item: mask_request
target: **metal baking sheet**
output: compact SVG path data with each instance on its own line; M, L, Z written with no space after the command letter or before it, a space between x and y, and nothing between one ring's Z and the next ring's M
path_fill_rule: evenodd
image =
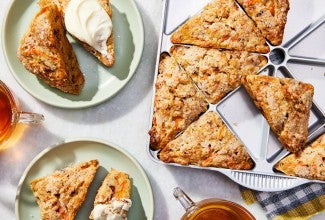
M325 8L325 2L321 0L308 1L297 0L291 1L282 45L274 47L270 45L271 51L265 55L268 59L268 63L260 70L259 74L292 78L313 84L315 92L309 123L309 131L308 142L313 141L316 137L325 132L325 97L325 12L321 8ZM211 104L209 109L218 113L226 124L243 143L254 161L255 165L253 169L248 171L209 167L202 167L191 165L185 166L174 163L165 163L159 160L157 151L150 149L148 143L148 152L151 159L158 163L167 165L187 167L221 172L239 184L255 190L270 191L278 191L288 189L309 182L325 182L320 181L288 176L274 170L274 165L281 159L289 154L281 145L269 127L265 119L253 103L243 87L238 87L216 104ZM160 38L157 55L155 78L157 78L160 53L168 52L171 46L170 37L175 30L189 18L200 11L211 0L164 0L164 6ZM150 121L152 123L153 108ZM240 111L237 106L241 106Z

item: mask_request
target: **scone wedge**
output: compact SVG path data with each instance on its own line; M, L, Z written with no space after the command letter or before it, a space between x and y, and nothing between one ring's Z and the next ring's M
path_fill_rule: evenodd
M17 53L17 55L20 61L26 69L51 86L61 90L61 91L73 94L79 94L84 84L84 77L79 68L79 65L75 54L66 36L66 34L59 10L54 4L40 9L31 22L27 31L22 38Z
M180 65L193 80L201 91L203 91L209 102L214 104L221 100L225 95L241 85L241 78L251 74L257 74L260 69L267 63L267 58L259 54L242 51L235 51L221 50L209 48L205 48L196 46L188 46L174 45L170 52Z
M168 143L164 149L159 154L159 159L167 163L178 163L184 165L194 165L206 167L216 167L223 168L247 170L253 168L253 162L246 149L243 145L234 135L223 122L219 115L212 111L210 111L201 116L198 120L194 122L179 136L174 140Z
M114 37L113 30L111 34L109 37L106 42L107 50L107 54L103 54L98 51L94 48L85 42L79 40L79 39L74 36L73 37L80 42L83 47L92 54L100 61L106 66L111 66L113 65L115 61L114 42ZM38 4L42 7L55 4L59 9L61 13L62 18L64 19L66 9L70 1L71 0L40 0ZM108 16L112 19L112 10L110 2L110 0L97 0L106 12Z
M94 203L94 208L90 215L89 219L98 219L99 217L110 216L110 217L114 215L117 219L127 219L127 215L128 211L132 204L131 197L131 182L128 174L117 170L112 168L106 176L97 192Z
M297 153L302 150L306 142L308 134L308 126L310 111L312 104L314 89L311 84L305 83L289 78L281 78L259 75L249 75L243 79L243 84L249 94L258 108L259 108L266 119L272 130L277 136L282 145L289 151L293 153Z
M237 6L234 0L213 0L211 3L207 4L201 12L193 16L178 28L171 36L171 42L175 44L190 44L210 48L234 50L254 52L265 53L269 52L269 48L266 43L266 41L259 30L251 19Z
M325 181L325 134L322 134L321 136L305 148L303 150L299 155L291 154L286 157L277 163L275 166L276 169L288 175L300 177L310 179L315 179Z
M52 220L62 219L73 220L79 208L84 201L89 187L99 166L98 160L91 160L86 162L82 162L57 171L51 174L31 181L30 186L37 200L37 202L41 210L41 219Z
M253 19L257 26L261 31L263 36L273 45L280 45L282 42L284 31L285 26L287 19L287 14L290 8L288 0L262 0L264 1L258 0L236 0L244 9L248 15Z
M155 85L156 92L155 93L153 108L154 108L152 123L152 127L149 132L150 138L150 147L154 149L161 149L179 133L184 130L187 126L198 118L200 114L206 111L208 107L208 103L205 99L204 95L199 91L196 88L194 84L182 68L181 69L174 58L165 53L161 55L158 70L159 71Z

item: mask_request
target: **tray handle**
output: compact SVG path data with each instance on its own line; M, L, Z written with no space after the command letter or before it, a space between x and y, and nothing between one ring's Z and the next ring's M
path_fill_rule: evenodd
M309 180L301 178L282 175L275 175L256 173L251 172L247 171L229 170L230 171L224 170L220 172L222 172L231 179L237 183L243 186L254 190L261 191L266 191L270 192L275 191L281 191L292 188L296 186L304 184L310 182L314 182L313 180Z

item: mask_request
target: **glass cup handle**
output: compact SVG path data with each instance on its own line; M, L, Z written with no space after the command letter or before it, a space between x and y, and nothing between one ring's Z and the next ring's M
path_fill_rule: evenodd
M178 200L183 207L186 211L188 210L196 204L191 200L191 198L179 187L177 187L173 189L173 194L176 200Z
M41 123L44 119L44 116L42 114L26 112L20 112L19 115L19 122L30 124L37 124Z

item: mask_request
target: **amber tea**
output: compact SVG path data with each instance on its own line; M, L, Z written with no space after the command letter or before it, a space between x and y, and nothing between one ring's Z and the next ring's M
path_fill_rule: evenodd
M234 203L229 202L227 201L219 200L221 201L213 200L203 200L201 204L199 203L198 203L196 208L191 212L184 216L183 219L194 220L250 220L255 219L248 212L241 207Z
M186 211L186 213L182 216L181 220L255 220L255 217L251 214L243 207L238 204L234 203L230 201L214 198L210 199L206 199L196 203L191 200L189 196L185 193L178 187L176 187L173 192L174 196L181 204Z
M11 128L12 115L11 104L10 100L7 94L4 90L0 88L0 143L4 137L5 138L7 133L8 133Z
M37 123L41 122L44 118L44 116L40 114L34 113L24 112L20 111L19 106L15 98L7 86L0 80L0 149L4 148L3 147L2 145L8 140L18 122L29 123Z
M6 95L1 91L0 92L0 129L0 136L7 131L10 126L12 115L10 104L10 102Z

